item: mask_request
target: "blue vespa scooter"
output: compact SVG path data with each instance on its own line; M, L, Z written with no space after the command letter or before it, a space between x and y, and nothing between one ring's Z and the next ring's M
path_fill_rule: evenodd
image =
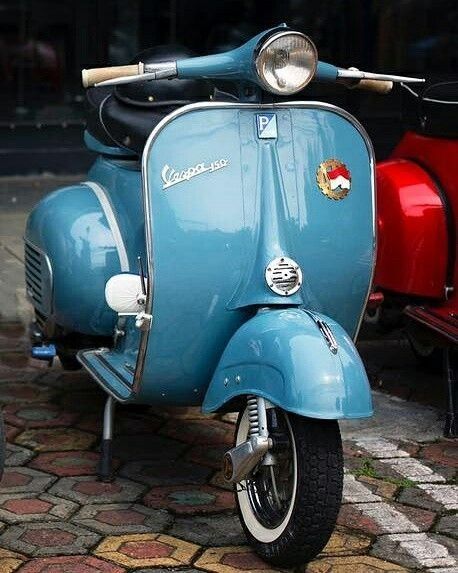
M313 79L388 92L393 82L413 79L340 69L318 61L316 49L308 37L283 26L261 33L239 48L219 55L192 57L182 49L172 54L161 48L145 52L136 65L82 71L93 105L85 137L88 148L100 153L85 182L55 191L39 203L28 218L25 240L27 294L35 307L36 321L32 326L33 354L49 360L57 354L68 369L80 362L107 393L101 457L101 479L109 479L114 402L177 406L202 405L203 412L240 411L234 447L224 455L224 478L234 485L239 514L249 542L262 557L279 566L297 565L313 558L329 540L339 510L343 478L343 460L338 420L372 415L371 395L364 367L354 345L371 287L375 248L374 159L371 143L360 124L344 110L320 102L275 100L301 91ZM237 97L214 89L211 80L232 81L238 87Z

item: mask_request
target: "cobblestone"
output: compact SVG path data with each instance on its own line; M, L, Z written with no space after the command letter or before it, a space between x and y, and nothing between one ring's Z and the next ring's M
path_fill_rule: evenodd
M139 504L120 503L118 504L106 504L88 505L82 508L71 520L75 523L93 529L99 533L107 535L112 535L136 533L147 533L151 531L161 532L168 528L173 522L173 517L165 511L151 509Z
M418 533L414 534L406 534L388 535L380 537L376 542L372 550L373 555L385 558L389 556L391 560L407 567L432 567L457 566L457 561L446 545L450 542L441 543L439 536L435 536L424 533Z
M421 456L428 460L436 462L440 464L456 468L458 468L458 441L446 440L423 447L420 453Z
M41 403L50 401L55 394L53 390L49 388L41 386L31 382L27 383L21 382L7 382L3 383L0 383L0 404L16 404L20 403L25 404L29 404L32 402L37 402Z
M5 421L13 425L23 428L36 428L67 427L73 425L77 416L73 413L60 410L57 406L49 404L23 405L25 404L9 404L4 410Z
M171 487L162 487L154 488L145 496L144 501L147 506L155 508L167 509L179 514L208 513L214 513L234 508L234 497L232 493L209 486L173 486Z
M21 343L4 345L0 326L0 356L5 348L10 353L2 372L15 374L0 382L0 400L4 403L8 444L5 473L0 488L0 573L168 573L173 569L180 573L216 572L227 573L281 571L259 559L249 547L235 510L232 487L223 481L220 469L222 456L232 444L235 414L204 416L198 408L147 409L130 406L117 408L114 449L117 478L111 483L98 482L96 475L104 394L83 371L68 373L55 369L38 368L17 354ZM419 443L392 431L396 424L390 421L391 434L384 434L383 424L374 438L349 436L343 443L346 467L343 501L337 527L319 557L294 573L400 573L405 572L456 573L458 487L452 482L458 465L457 442L442 439L431 443ZM398 400L395 411L397 416L404 406Z
M9 493L20 493L24 492L28 493L39 492L43 492L55 481L55 477L40 471L18 466L18 467L7 467L0 482L0 494Z
M147 488L139 484L129 480L118 478L113 483L103 483L92 477L81 476L83 477L70 477L62 478L48 491L57 496L62 497L81 504L88 504L95 501L99 503L126 502L132 502L137 500Z
M386 533L418 532L428 530L431 526L434 520L434 513L408 507L403 507L398 504L390 504L383 502L378 503L365 503L344 505L339 513L338 523L345 526L368 531L376 535Z
M208 478L212 473L210 469L199 465L179 460L168 460L164 461L156 460L131 462L122 467L120 471L120 475L131 479L136 480L149 486L165 486L171 484L180 485L205 484Z
M208 546L213 547L231 545L245 545L247 542L241 526L238 517L234 515L209 515L207 516L191 516L186 518L178 517L169 531L170 534L202 546Z
M443 508L442 504L436 501L429 495L418 487L408 487L402 491L398 497L398 502L407 504L413 506L428 510L434 512L438 512Z
M87 451L72 451L45 453L39 454L28 466L54 474L60 477L66 477L86 475L86 476L95 474L100 456L97 452ZM115 459L114 464L115 469L118 465Z
M21 566L25 559L25 557L15 552L13 552L3 548L0 548L0 573L12 573L18 569Z
M96 443L96 436L83 431L71 428L54 428L52 429L37 429L27 430L22 433L16 438L15 442L20 445L26 446L40 452L51 451L57 451L84 450L89 448Z
M347 503L364 503L380 501L381 499L378 495L374 495L371 490L362 483L356 480L355 477L350 474L345 474L344 478L343 501Z
M313 562L306 567L306 573L408 573L407 569L387 561L364 555L365 556L356 556L337 558L338 557L319 559Z
M99 536L89 530L64 522L46 522L44 523L28 523L24 525L14 525L7 529L0 537L0 546L20 552L30 556L61 555L83 554L98 541Z
M440 518L435 527L435 531L439 533L453 537L458 539L458 514L448 515Z
M382 463L389 465L391 469L393 469L401 476L417 483L428 483L445 482L445 478L443 476L436 473L426 465L415 459L411 458L396 458L398 459L381 460Z
M196 567L210 572L221 573L235 573L239 571L246 571L252 573L262 572L265 573L274 573L288 570L275 568L263 561L248 547L232 546L219 548L207 549L203 554L195 563Z
M429 496L441 505L447 510L458 510L458 488L453 485L443 485L423 484L419 484L418 487L422 490L426 492Z
M357 446L369 453L371 457L380 459L387 458L408 457L409 455L406 451L399 449L398 445L388 440L381 438L377 439L374 438L370 439L361 439L356 442Z
M5 466L20 466L25 464L33 458L34 454L31 450L11 443L8 443L6 447L6 453Z
M6 439L10 444L14 439L18 434L22 431L18 428L5 423L4 425L5 427L5 435Z
M0 520L4 521L11 524L17 524L34 521L53 520L66 519L79 508L75 503L47 494L19 493L21 494L12 494L0 495Z
M139 570L135 570L135 573L170 573L171 569L157 568L151 568L143 569L143 568ZM201 573L199 570L186 568L184 569L180 568L179 571L181 573Z
M387 500L391 500L394 499L399 489L399 487L396 483L392 483L385 480L362 475L364 476L359 476L358 481L362 482L375 494Z
M89 556L63 556L59 557L53 557L32 559L22 567L20 573L125 573L125 568L120 567L102 560Z
M199 549L198 546L167 535L157 534L134 534L130 535L114 536L106 538L95 550L94 554L124 566L131 568L147 567L151 566L170 567L185 565L189 565Z
M348 531L343 528L337 527L321 554L323 555L331 556L340 555L349 555L362 553L369 549L372 543L371 537Z

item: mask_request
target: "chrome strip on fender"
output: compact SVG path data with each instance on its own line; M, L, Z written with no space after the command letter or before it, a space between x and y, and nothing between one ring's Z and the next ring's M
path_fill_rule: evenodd
M353 340L357 338L365 312L372 286L375 269L376 241L376 208L375 185L375 157L372 143L363 126L350 113L343 109L328 103L312 101L290 101L271 104L239 103L227 102L201 102L187 105L179 108L168 115L158 123L149 136L144 148L142 158L142 190L144 207L147 262L148 274L151 286L148 290L145 312L153 316L152 310L154 286L153 273L152 238L151 199L148 193L148 182L147 161L152 145L164 127L178 117L189 112L202 109L224 109L228 108L251 109L269 109L273 110L281 108L307 108L327 110L343 117L355 127L361 135L366 145L369 157L371 177L373 242L372 251L372 271L364 304L355 332ZM142 332L138 354L133 387L133 392L138 392L140 386L143 373L149 333L149 329ZM154 321L153 317L150 328Z
M82 183L90 188L96 196L101 206L113 236L120 261L120 267L122 272L129 272L130 268L126 249L119 227L113 208L104 188L98 183L90 181L86 181Z

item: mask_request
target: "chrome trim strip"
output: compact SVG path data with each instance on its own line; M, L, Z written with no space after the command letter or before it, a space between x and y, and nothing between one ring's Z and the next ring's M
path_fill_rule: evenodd
M148 194L148 184L147 161L152 145L165 126L178 117L192 111L211 108L216 109L236 108L243 109L269 109L273 110L281 108L309 108L326 110L341 116L354 125L362 136L368 150L371 174L372 202L373 245L372 254L372 271L369 286L362 311L352 340L356 340L360 329L371 290L375 269L376 243L376 208L375 185L375 157L372 143L363 126L347 111L334 105L323 102L311 101L289 101L270 104L224 102L202 102L186 105L174 111L161 120L152 131L148 138L143 151L142 160L142 188L145 222L145 232L148 274L151 286L147 294L145 312L153 316L149 329L142 332L137 358L133 387L134 394L139 391L143 374L145 357L148 343L149 331L154 323L154 316L152 310L154 287L155 282L153 274L154 268L152 249L152 222L150 214L150 198Z
M81 184L88 186L93 191L101 206L113 236L120 261L120 267L122 272L129 272L130 268L126 249L119 227L111 202L104 188L98 183L90 181L86 181Z

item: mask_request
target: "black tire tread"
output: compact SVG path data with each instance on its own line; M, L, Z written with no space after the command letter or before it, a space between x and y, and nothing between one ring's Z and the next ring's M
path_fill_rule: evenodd
M341 504L343 481L343 459L342 446L338 422L334 420L319 420L288 414L296 444L298 471L298 479L296 499L289 524L279 538L272 543L261 543L253 537L241 519L247 537L254 550L265 560L277 566L288 567L303 565L311 560L324 548L334 529Z

